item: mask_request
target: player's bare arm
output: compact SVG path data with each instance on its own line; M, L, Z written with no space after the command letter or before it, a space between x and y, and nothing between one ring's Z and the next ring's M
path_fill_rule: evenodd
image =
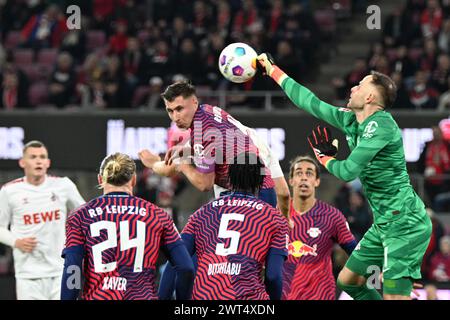
M203 192L212 190L214 185L215 177L215 172L206 173L202 173L197 170L193 165L189 164L181 164L176 167L178 171L183 173L194 186L199 190Z

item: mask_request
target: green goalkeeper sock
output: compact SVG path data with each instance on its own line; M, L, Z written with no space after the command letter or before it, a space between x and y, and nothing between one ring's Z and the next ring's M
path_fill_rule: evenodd
M379 292L374 288L370 289L365 285L360 286L354 285L346 285L342 283L338 280L337 285L340 289L344 291L349 295L355 300L383 300L383 299Z

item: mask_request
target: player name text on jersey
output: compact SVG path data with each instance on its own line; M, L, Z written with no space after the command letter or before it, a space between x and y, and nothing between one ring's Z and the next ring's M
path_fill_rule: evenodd
M103 280L103 285L102 289L105 290L111 290L126 291L126 289L127 279L122 277L105 277Z
M224 263L219 263L209 264L208 267L208 276L217 274L238 275L240 274L241 267L241 263L236 263L222 262Z

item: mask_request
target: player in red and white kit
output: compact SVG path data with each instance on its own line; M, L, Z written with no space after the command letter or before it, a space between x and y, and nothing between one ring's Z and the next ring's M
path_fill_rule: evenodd
M257 135L255 130L245 126L219 107L206 104L199 104L194 86L187 82L176 82L169 86L162 95L170 118L182 130L190 130L189 142L183 146L178 145L168 150L163 162L160 157L147 150L142 150L138 155L145 166L152 169L155 173L166 176L171 175L175 172L182 172L199 191L208 191L214 188L216 198L229 189L227 170L234 158L241 152L253 152L259 155L267 168L263 186L257 197L273 206L278 206L286 217L288 213L289 201L289 190L278 160L268 146L266 142Z
M283 278L283 300L334 300L336 288L335 281L332 271L331 255L334 244L338 243L349 255L356 246L356 242L342 213L332 206L316 198L315 191L320 184L319 167L315 161L310 156L299 156L291 162L289 183L293 191L293 197L290 210L290 218L294 226L290 233L289 256L284 265Z
M61 285L61 299L66 300L76 299L80 290L81 273L83 273L85 280L81 298L85 300L153 300L157 298L155 267L160 247L164 249L177 270L176 292L179 299L189 299L192 290L194 266L190 257L170 216L162 209L143 199L133 196L133 188L136 183L136 167L134 161L126 154L116 153L105 158L100 168L99 183L103 190L103 195L92 200L70 214L67 225L67 243L62 255L65 259L63 277Z
M47 175L47 171L50 166L47 149L43 143L38 141L31 141L24 146L23 155L19 162L20 167L24 170L25 176L4 185L0 191L0 242L13 247L17 300L42 300L59 299L61 278L64 260L59 257L65 241L65 225L67 213L85 202L74 183L68 177L55 177Z

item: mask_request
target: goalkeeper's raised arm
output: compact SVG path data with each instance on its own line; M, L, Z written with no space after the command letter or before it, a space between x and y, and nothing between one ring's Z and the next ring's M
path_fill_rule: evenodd
M257 58L259 63L263 68L263 72L277 82L289 98L296 106L310 113L314 116L341 130L348 124L352 117L345 108L339 108L320 100L315 94L305 87L301 85L289 76L275 64L270 54L266 53L262 53Z

